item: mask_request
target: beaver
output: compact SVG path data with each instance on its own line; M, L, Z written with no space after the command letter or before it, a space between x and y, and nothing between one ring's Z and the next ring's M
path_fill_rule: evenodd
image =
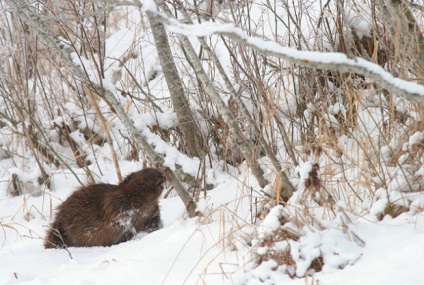
M81 187L68 197L58 208L55 219L48 230L44 244L45 248L87 247L94 246L109 246L130 240L134 236L141 231L150 232L157 230L163 226L160 215L158 201L163 189L163 185L166 179L162 172L154 168L146 168L128 175L119 185L103 184L96 184Z

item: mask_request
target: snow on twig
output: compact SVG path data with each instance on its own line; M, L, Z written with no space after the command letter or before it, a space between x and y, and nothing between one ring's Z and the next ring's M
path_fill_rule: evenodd
M325 53L321 52L301 51L294 48L285 47L276 42L248 36L242 29L236 27L232 24L225 24L208 22L199 24L184 24L174 19L166 18L157 14L167 25L170 31L181 34L199 36L207 36L215 34L219 34L258 51L263 53L287 60L293 63L313 68L338 70L340 72L351 72L360 74L373 80L382 87L398 95L419 103L424 103L424 86L395 77L377 64L371 62L359 57L350 58L344 53L331 52Z

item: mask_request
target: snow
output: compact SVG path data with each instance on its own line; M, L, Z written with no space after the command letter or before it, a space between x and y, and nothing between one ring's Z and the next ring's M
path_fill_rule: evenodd
M157 7L156 6L155 1L151 0L140 0L140 1L142 5L143 10L153 12L157 11Z
M198 219L186 219L184 206L178 196L161 201L161 208L164 224L164 228L153 233L135 238L129 242L106 248L99 247L89 248L70 248L71 260L66 250L46 250L42 248L42 240L38 238L22 237L17 236L15 232L6 227L0 238L6 242L0 250L2 257L0 264L0 284L84 284L89 283L114 284L125 281L130 283L155 284L182 284L185 279L196 280L212 259L221 252L220 247L215 245L220 237L215 235L221 227L220 222L209 223L203 226ZM48 222L41 217L38 213L28 222L21 220L12 223L4 213L19 212L23 197L1 199L0 203L1 207L2 225L12 225L20 228L25 222L24 228L28 227L32 232L31 236L39 235L43 236ZM44 197L27 197L26 203L39 210L48 216L48 206L43 204ZM223 203L219 199L215 199L209 203ZM190 273L198 267L197 275ZM218 280L222 277L213 277L212 280ZM66 183L66 178L62 177L62 183ZM231 255L230 261L235 257ZM214 271L218 269L215 264ZM54 200L54 204L60 201ZM14 279L15 273L18 279ZM217 197L223 196L218 193Z
M421 216L417 219L405 215L396 220L384 221L379 225L366 222L355 227L356 232L362 237L366 244L366 249L354 264L347 267L342 271L335 272L328 276L324 276L320 277L321 274L317 274L317 278L325 284L411 284L422 284L423 276L421 272L422 262L420 258L424 253L424 249L420 245L424 239L424 220Z
M130 241L109 247L75 248L64 250L42 248L47 226L52 222L55 208L87 179L86 171L69 162L69 169L44 165L50 178L50 190L37 183L41 174L37 162L28 150L26 140L5 128L0 131L0 284L227 284L366 284L403 285L423 283L424 251L424 197L422 190L423 167L412 159L415 148L419 149L424 141L424 131L405 132L389 141L380 135L384 122L379 106L373 101L381 95L369 89L363 97L366 103L357 108L359 125L354 134L340 135L334 145L339 154L332 149L331 162L326 162L324 156L312 161L303 156L299 167L287 167L296 177L290 177L298 189L285 205L273 206L262 221L258 217L263 208L260 202L275 190L272 183L261 190L246 164L226 169L213 156L207 164L204 178L214 189L201 193L197 208L200 215L194 218L188 217L181 199L172 191L169 198L161 198L160 205L164 228L151 233L140 233ZM105 41L105 75L101 78L92 60L72 53L73 62L85 70L90 80L118 96L122 104L129 106L130 100L118 95L119 79L113 76L122 69L120 60L129 55L141 56L141 63L125 62L142 85L160 99L168 98L167 87L160 76L149 81L152 75L161 71L152 40L147 31L140 31L138 25L142 20L138 10L134 9L127 16L127 26L121 23ZM170 20L169 31L193 37L222 33L228 37L237 37L251 46L303 63L338 64L362 69L365 73L378 75L398 88L424 96L424 86L393 77L380 66L359 58L348 58L345 54L301 51L259 38L250 38L242 29L230 24L211 22L189 25ZM48 137L66 162L73 151L59 144L59 133L50 126L77 123L79 129L70 133L71 138L85 150L89 161L96 162L88 167L97 182L118 183L108 144L88 146L82 130L89 128L103 134L96 115L80 110L79 102L65 101L65 113L47 120ZM185 173L197 176L202 165L200 158L190 158L150 129L157 127L167 131L179 126L175 112L166 108L160 112L144 107L128 109L128 114L136 127L159 154L164 156L164 165L174 170L179 164ZM119 165L124 176L143 167L143 161L135 162L127 160L127 141L119 137L126 134L121 122L108 116L108 124L116 142ZM315 164L326 167L320 168L319 178L331 172L330 179L321 182L324 188L310 196L302 183L309 178ZM266 255L270 249L289 252L296 266L281 264L272 259L256 264L258 255ZM369 35L368 22L352 10L348 22L361 37ZM340 125L335 115L347 116L347 110L340 101L329 106L328 126ZM296 117L296 98L293 92L281 99L282 111ZM226 47L214 37L218 55L228 74L232 73ZM273 245L259 246L262 240L273 236L276 231L298 234L299 238L277 239ZM12 174L16 174L24 186L21 196L13 197L9 194ZM250 17L265 22L269 13L259 1ZM408 209L394 217L383 214L389 205L401 206ZM366 161L367 148L376 147L376 167ZM157 12L155 1L142 0L143 11ZM311 261L321 257L324 263L320 273L310 268ZM390 163L394 156L393 151L399 148L404 152L399 158L402 167ZM320 106L309 104L304 116L310 119ZM294 130L292 136L295 147L304 147ZM265 159L260 162L272 182L274 173L270 173ZM109 112L109 106L99 100L101 111ZM251 113L255 110L252 102L243 98ZM5 152L10 148L18 158L10 159ZM397 105L396 109L407 114L409 107ZM271 30L265 29L263 38L274 36ZM411 111L411 116L419 121L420 113ZM338 164L347 165L342 174ZM130 219L121 222L131 228ZM285 163L284 152L278 159ZM361 141L370 142L365 148ZM311 37L309 43L318 39ZM4 104L0 96L0 107Z
M237 189L237 181L230 181L209 192L203 208L215 213L211 216L190 219L186 216L183 204L178 197L162 199L160 204L165 227L150 234L137 236L131 241L110 247L76 248L69 248L72 259L65 250L46 250L42 248L42 241L37 235L43 236L48 222L37 211L48 217L49 208L44 197L8 197L0 199L0 214L3 227L2 239L4 243L0 250L0 284L114 284L118 283L163 284L255 284L259 277L267 281L271 276L283 284L305 284L303 279L292 279L278 271L273 271L277 264L273 261L268 261L259 268L250 279L238 268L250 254L246 247L240 247L236 250L225 243L235 244L231 239L237 236L238 231L225 213L238 212L248 214L240 208L248 209L249 198L244 200L242 190L234 191L237 197L226 195L229 189ZM424 230L424 218L422 214L416 215L406 213L395 219L385 219L378 224L359 217L348 229L362 240L364 244L349 241L340 230L333 229L322 231L314 231L302 237L298 243L290 241L293 257L302 261L296 269L297 274L304 274L309 260L323 253L325 265L322 271L309 278L327 284L383 284L387 285L408 284L420 284L422 278ZM263 228L276 229L279 225L276 220L283 207L273 208L263 223ZM70 186L55 193L64 198L73 191ZM30 218L26 220L22 206L32 208ZM66 176L60 176L56 184L66 185L67 180ZM21 236L5 225L18 228ZM53 198L53 205L58 204L58 200ZM350 234L350 239L354 240L354 236Z
M283 207L281 206L277 206L273 208L272 208L270 212L265 218L263 221L263 232L266 233L271 233L281 227L281 222L280 224L279 218L283 209Z
M348 72L356 72L368 76L372 76L373 80L400 93L406 92L420 102L424 102L424 86L395 77L380 66L362 58L357 57L350 59L345 53L330 52L326 53L309 51L302 51L292 48L283 46L276 42L264 40L258 37L249 37L242 29L238 28L231 24L227 24L211 22L189 25L170 19L168 28L173 32L187 35L206 36L214 34L221 34L226 35L230 38L235 39L249 46L254 47L261 51L287 59L293 62L300 63L306 66L331 69L337 66L339 71Z
M314 163L310 161L306 161L306 162L302 164L302 165L297 168L297 172L302 180L304 180L309 177L309 175L313 168L313 165Z
M413 134L409 139L409 143L412 147L412 145L422 143L424 140L424 132L417 132Z

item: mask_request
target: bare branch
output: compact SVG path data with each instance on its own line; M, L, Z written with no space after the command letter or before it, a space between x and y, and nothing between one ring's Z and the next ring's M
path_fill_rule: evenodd
M194 156L201 157L203 152L203 147L202 136L197 126L194 121L188 100L176 66L172 54L169 44L164 26L157 18L154 13L147 11L147 15L151 28L158 53L163 72L167 83L173 105L179 121L179 127L184 135L185 140L187 143L190 155Z
M276 42L263 40L257 37L249 37L242 29L238 28L231 24L225 24L209 23L189 25L181 23L173 19L166 18L161 16L162 20L167 24L169 29L176 33L187 35L205 36L215 34L220 34L239 43L270 56L281 58L293 63L312 68L334 70L344 73L357 73L372 79L382 87L393 93L419 103L424 103L424 86L404 80L395 77L380 66L371 62L358 57L352 58L348 58L345 54L332 52L328 53L318 52L300 51L296 49L283 46Z
M21 19L29 24L40 37L46 45L52 49L60 57L63 62L73 73L78 79L82 80L93 87L96 91L97 95L103 98L113 106L115 112L128 131L136 140L140 145L143 151L153 165L155 165L164 169L168 180L174 187L185 205L190 216L194 215L196 205L176 174L172 170L167 167L163 166L163 159L158 155L136 127L127 115L118 100L110 91L105 89L98 84L90 80L89 76L87 75L72 61L71 56L72 50L63 48L55 37L49 30L43 22L39 20L38 16L34 14L30 7L23 2L14 0L9 2Z

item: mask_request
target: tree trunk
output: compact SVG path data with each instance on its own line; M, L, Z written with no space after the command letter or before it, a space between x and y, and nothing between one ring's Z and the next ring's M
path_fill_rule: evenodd
M252 146L244 136L238 125L238 124L233 115L213 86L206 74L194 49L186 36L179 34L178 38L187 55L187 58L191 63L198 78L206 92L209 94L221 113L223 118L234 136L239 146L244 158L251 168L252 173L255 177L262 188L270 183L264 178L264 174L258 163L257 158L258 160L257 154L252 151ZM168 16L171 16L169 9L162 1L157 5L162 8Z
M183 134L191 156L202 157L203 149L202 136L197 126L194 122L188 99L185 94L183 85L180 78L176 65L173 58L163 23L158 20L152 12L148 11L146 13L152 30L153 36L164 76L167 83L174 109L177 115L179 122L179 127Z
M196 205L176 174L171 169L163 166L164 159L158 155L136 127L128 116L115 96L110 91L106 90L99 85L91 81L86 75L71 59L70 54L73 50L59 47L60 41L52 34L42 21L38 21L38 17L28 6L17 1L13 0L9 2L18 16L32 28L49 48L60 57L63 62L73 73L75 77L90 85L96 92L96 94L106 100L112 106L114 111L127 130L136 140L140 145L144 153L152 164L160 167L163 169L168 180L173 186L185 205L190 216L194 216Z

